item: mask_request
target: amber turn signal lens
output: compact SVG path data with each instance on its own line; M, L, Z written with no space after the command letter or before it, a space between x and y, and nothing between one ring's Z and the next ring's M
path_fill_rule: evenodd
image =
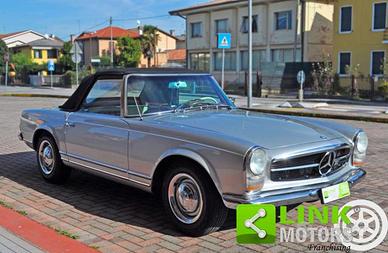
M365 164L365 162L359 162L353 161L352 165L353 163L353 166L358 167L366 165Z

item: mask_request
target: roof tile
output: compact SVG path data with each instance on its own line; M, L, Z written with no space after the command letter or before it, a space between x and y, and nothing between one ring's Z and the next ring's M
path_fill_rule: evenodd
M111 29L110 27L106 27L101 29L94 32L86 33L81 34L77 39L78 40L82 40L94 38L99 38L101 39L106 38L110 38L111 34ZM126 37L137 38L140 36L139 35L136 31L124 29L119 27L116 27L112 26L112 36L113 38Z

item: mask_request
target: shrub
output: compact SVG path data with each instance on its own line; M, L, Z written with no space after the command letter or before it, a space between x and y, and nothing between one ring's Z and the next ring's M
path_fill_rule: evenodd
M379 85L378 89L380 93L383 93L381 94L385 97L388 97L388 82L386 81L385 81Z

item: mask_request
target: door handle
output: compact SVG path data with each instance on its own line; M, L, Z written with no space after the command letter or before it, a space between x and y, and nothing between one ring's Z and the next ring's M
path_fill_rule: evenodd
M71 122L66 122L65 125L67 127L75 127L75 123Z

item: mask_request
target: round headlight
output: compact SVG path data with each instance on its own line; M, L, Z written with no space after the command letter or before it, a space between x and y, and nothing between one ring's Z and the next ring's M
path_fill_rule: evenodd
M266 167L267 163L267 157L265 151L264 151L260 149L257 149L253 151L251 155L249 165L251 172L255 174L255 175L259 175L263 173Z
M365 132L360 132L357 136L355 140L355 147L357 151L357 152L361 153L365 153L367 150L368 144L368 140L367 136Z

